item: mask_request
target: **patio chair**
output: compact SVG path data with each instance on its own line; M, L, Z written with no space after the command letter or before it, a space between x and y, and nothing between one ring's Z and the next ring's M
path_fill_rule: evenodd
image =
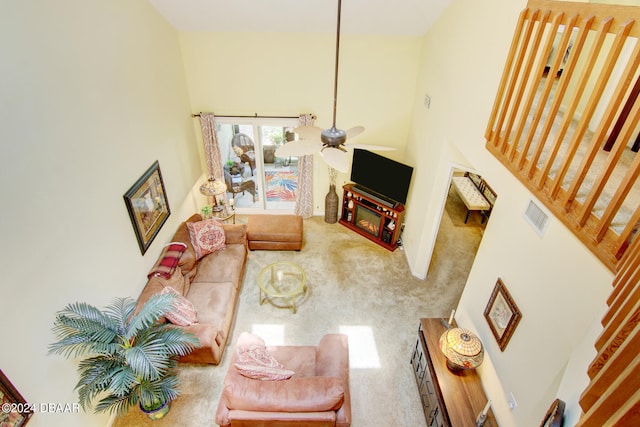
M243 133L239 133L234 135L231 142L232 146L241 149L243 153L239 157L243 163L249 163L251 170L252 176L256 166L254 142L252 140L249 136Z

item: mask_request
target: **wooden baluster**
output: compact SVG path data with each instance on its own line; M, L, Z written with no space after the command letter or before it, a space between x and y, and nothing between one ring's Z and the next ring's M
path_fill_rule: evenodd
M519 133L516 131L516 138L511 139L511 135L514 123L518 114L520 104L528 84L533 86L530 91L529 100L525 105L524 111L520 118L522 128L526 122L529 109L535 95L538 81L543 77L541 73L535 76L535 83L530 82L531 74L536 58L539 54L539 48L546 25L548 23L551 11L546 10L540 19L532 41L531 46L527 46L528 53L526 62L522 68L519 77L519 83L516 91L513 96L514 100L506 120L506 126L504 132L504 138L500 149L502 153L506 152L510 140L514 147L517 147ZM556 31L560 20L564 14L556 15L555 22ZM543 57L543 63L547 59Z
M621 206L640 174L640 156L635 155L633 160L621 182L604 212L598 225L598 229L595 237L596 241L600 241L603 237ZM640 119L640 108L635 108L635 120L634 124L636 125ZM629 139L624 139L617 143L621 144ZM632 137L632 133L627 132L623 133ZM626 130L632 130L631 125Z
M574 71L581 50L593 22L594 17L590 16L585 20L581 26L572 50L574 53L570 58L559 81L555 96L547 114L547 118L539 135L539 140L546 140L552 128L553 123L562 103L563 98ZM532 117L532 123L522 150L516 162L520 171L524 166L528 152L536 132L537 127L544 112L546 100L548 99L554 84L554 78L547 77L547 81L540 96L540 100L537 108ZM563 55L557 55L549 70L549 75L557 75L562 63ZM571 31L566 31L562 38L558 51L566 51L568 43L571 37ZM569 25L564 26L568 28L573 28L579 15L573 15L569 20Z
M526 159L526 155L533 135L541 117L550 94L553 87L554 79L549 77L545 79L544 71L546 67L546 63L553 50L553 43L558 32L559 26L563 23L564 13L560 12L554 16L551 29L547 31L545 44L543 49L539 56L539 62L535 80L531 84L527 100L523 109L523 113L520 118L520 123L516 131L513 139L514 143L509 154L509 160L513 163L518 148L521 148L519 159ZM531 118L531 122L527 134L531 138L526 138L522 147L519 147L519 142L530 115L533 110L533 104L539 91L536 113ZM554 72L555 64L561 64L556 58L547 76L558 71ZM545 83L542 91L537 90L544 80ZM565 36L563 38L561 43L564 43Z
M608 83L614 68L626 41L628 40L628 35L634 23L634 20L627 20L617 34L611 49L610 49L606 59L586 105L568 148L564 155L563 161L558 171L555 176L555 181L551 191L552 199L556 196L564 178L589 126L589 124ZM547 177L552 164L551 157L545 166L538 186L541 188L544 183L543 177Z
M501 139L504 141L500 150L503 154L506 142L508 142L508 135L502 135L502 129L507 112L510 110L510 103L513 99L514 88L518 79L519 72L522 67L523 60L527 49L536 20L540 12L539 8L533 12L531 17L528 21L524 32L521 37L519 49L515 58L515 62L511 71L511 75L506 90L504 97L504 103L500 112L495 128L495 132L493 140L496 147L500 146Z
M500 128L493 126L497 116L498 111L502 103L504 93L508 79L509 72L512 68L515 55L524 25L524 23L530 11L527 7L520 13L509 52L503 72L500 83L485 133L485 137L488 141L492 141L495 146L497 146L500 135Z
M609 154L602 170L596 179L592 188L583 206L583 210L578 219L580 225L583 226L591 214L594 206L601 194L605 186L618 163L626 147L626 143L633 135L636 126L640 117L640 101L637 100L633 107L631 115L632 119L627 121L620 134L617 142ZM604 215L598 227L599 230L595 237L600 236L600 232L608 227L612 218L610 209L608 207L608 215Z
M613 18L609 18L604 20L600 29L597 34L582 70L576 86L575 92L565 112L559 129L556 135L555 143L553 145L551 157L555 158L555 155L564 138L574 116L582 95L588 83L592 71L607 35L610 27L613 22ZM537 144L535 152L531 159L527 173L527 177L531 179L537 167L537 163L544 150L546 140L540 140ZM545 179L548 169L545 165L546 173L541 174L541 179ZM537 188L541 188L539 180Z
M636 71L640 65L640 43L636 43L633 54L624 71L617 85L614 93L607 107L602 120L595 131L588 148L567 191L562 203L567 210L570 204L575 198L600 148L601 141L603 141L617 113L619 106L624 102L624 98L630 83Z

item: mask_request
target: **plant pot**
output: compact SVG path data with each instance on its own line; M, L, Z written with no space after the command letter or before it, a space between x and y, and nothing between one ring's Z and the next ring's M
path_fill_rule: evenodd
M169 412L170 406L170 401L166 401L158 408L151 410L145 409L140 403L140 410L147 415L147 417L153 420L158 420L162 418Z

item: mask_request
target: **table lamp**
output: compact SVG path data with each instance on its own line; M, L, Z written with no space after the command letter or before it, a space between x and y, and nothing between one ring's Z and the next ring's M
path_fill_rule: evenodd
M462 328L449 328L441 336L439 342L440 348L447 360L447 366L453 372L468 369L474 369L480 365L483 360L484 352L482 344L478 337L470 331Z
M207 196L209 202L213 207L213 211L218 212L223 210L222 206L218 205L216 197L218 195L226 193L226 187L225 183L220 180L215 179L213 176L210 176L208 180L200 187L200 191L203 195Z

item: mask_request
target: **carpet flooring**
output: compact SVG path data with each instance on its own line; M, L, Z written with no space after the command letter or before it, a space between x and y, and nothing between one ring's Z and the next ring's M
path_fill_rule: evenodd
M213 426L222 384L237 337L245 330L262 336L269 345L316 345L324 333L343 332L349 336L351 373L350 386L352 398L352 425L358 427L378 426L382 425L416 427L426 425L410 362L412 348L416 343L419 317L447 317L459 299L484 228L474 221L475 225L455 226L448 212L462 214L465 205L451 197L449 202L459 206L446 207L435 248L434 258L426 280L418 279L411 275L403 250L390 252L338 224L326 224L320 216L304 220L304 248L300 251L253 251L249 255L235 320L220 366L180 365L179 372L181 395L173 403L169 414L160 421L149 421L136 407L112 423L115 427L146 426ZM308 286L306 294L299 300L297 314L268 302L260 306L256 277L261 269L271 263L280 260L294 261L305 269Z

